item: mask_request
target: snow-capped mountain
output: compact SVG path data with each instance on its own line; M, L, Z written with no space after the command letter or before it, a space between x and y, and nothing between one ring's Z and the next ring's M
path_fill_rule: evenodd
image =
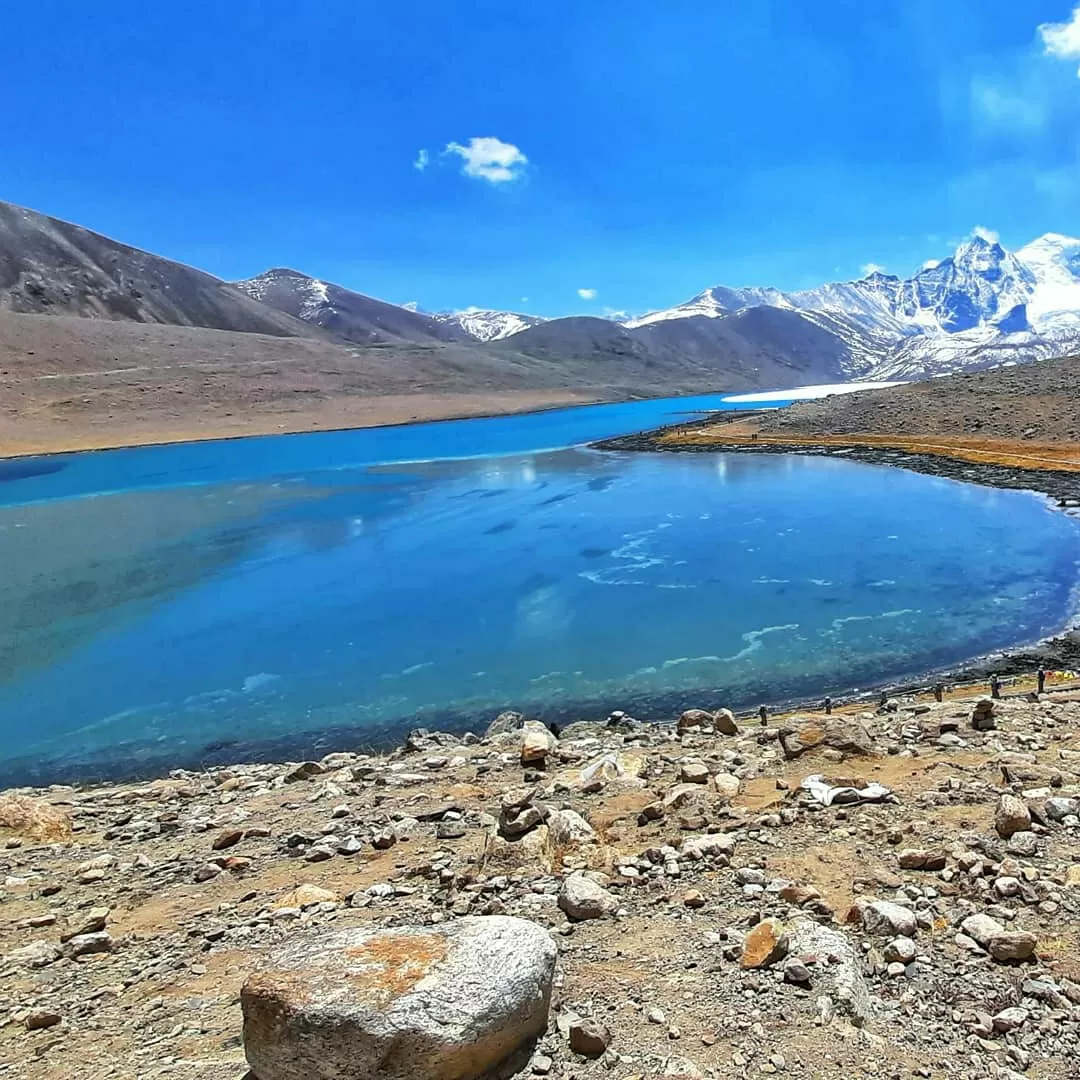
M624 324L630 329L683 319L724 319L748 308L764 306L791 309L842 340L849 353L845 368L849 377L910 378L1047 358L1080 345L1080 240L1050 233L1012 254L981 230L947 258L925 267L908 280L876 271L857 281L827 284L815 289L787 293L772 288L711 288L676 308L653 312Z
M453 327L445 326L433 317L363 295L287 268L274 268L249 279L233 283L235 287L261 303L321 328L337 336L359 344L376 344L381 342L438 340L443 341L466 340L466 335Z
M517 313L469 308L461 311L436 314L433 319L447 326L457 327L472 338L482 342L501 340L547 321L541 317Z

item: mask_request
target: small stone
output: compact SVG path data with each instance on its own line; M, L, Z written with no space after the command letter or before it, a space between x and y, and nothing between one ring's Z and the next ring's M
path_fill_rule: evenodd
M650 1007L646 1013L646 1019L651 1023L661 1025L666 1024L666 1017L663 1011L657 1007Z
M195 881L201 883L211 880L216 877L222 872L222 868L219 864L212 862L206 862L195 869L193 877Z
M689 709L682 713L677 724L677 731L682 734L693 728L699 729L714 726L714 715L702 709Z
M1003 925L984 913L976 913L964 919L960 927L964 935L976 942L982 948L986 949L991 938L1004 932Z
M1034 934L1024 931L1005 931L990 938L987 944L987 950L994 959L1003 962L1019 962L1029 960L1034 953L1037 944L1037 940Z
M379 850L384 850L389 848L396 844L398 839L396 832L392 827L388 826L375 833L371 841L373 847Z
M740 731L733 712L729 709L723 708L716 712L713 719L713 723L716 730L720 733L727 736L734 736L739 735Z
M721 772L713 776L713 784L718 794L722 797L730 800L734 798L739 794L742 784L740 779L731 773Z
M24 1023L26 1030L31 1031L43 1030L55 1026L61 1022L62 1018L58 1013L47 1011L34 1011L25 1016Z
M612 913L618 908L618 902L615 897L595 881L583 874L575 873L565 879L558 895L558 906L569 918L581 921L599 918Z
M700 891L696 890L690 890L684 894L683 901L684 905L690 908L700 908L705 906L706 900L704 896Z
M777 920L767 919L758 923L745 937L740 963L743 968L752 969L766 967L781 960L787 955L789 943L782 926Z
M326 772L325 768L317 762L310 761L296 764L284 774L284 782L291 783L310 780Z
M1026 1009L1018 1007L1011 1007L1002 1010L992 1018L992 1024L993 1030L1000 1033L1007 1033L1022 1027L1027 1021L1029 1015Z
M64 951L70 958L107 952L112 950L114 943L110 934L104 931L94 933L79 935L72 938L66 943Z
M68 931L61 935L61 941L65 942L77 936L96 933L104 930L111 910L106 907L93 907L76 923L72 924Z
M334 891L306 883L297 887L278 904L275 908L301 908L313 906L322 903L335 903L340 902L340 897Z
M554 1063L552 1058L544 1054L537 1053L533 1058L531 1065L532 1072L537 1075L548 1075L552 1070Z
M212 842L212 849L216 851L224 850L237 844L244 838L244 831L239 829L230 829L219 833Z
M41 941L35 941L9 953L4 957L5 961L11 963L32 968L42 968L60 959L63 954L62 949L53 942Z
M600 1057L611 1043L611 1034L608 1029L592 1020L579 1018L571 1023L569 1030L569 1042L571 1050L586 1057Z
M525 721L521 746L520 759L522 764L540 765L545 762L549 754L557 745L557 741L550 731L544 725L537 721Z
M909 937L900 936L889 942L884 951L884 958L887 963L899 962L903 965L907 965L915 959L916 953L916 947L914 941Z
M1010 838L1014 833L1031 830L1031 815L1025 803L1015 796L1006 793L1001 796L995 816L995 829L1002 838Z
M1023 830L1015 833L1009 838L1006 846L1009 853L1029 858L1035 856L1038 851L1038 838L1034 832L1027 830Z
M709 779L709 771L707 766L703 762L697 761L685 761L681 764L680 773L680 779L682 783L691 784L706 784Z
M947 861L945 854L918 849L905 849L898 854L898 863L902 869L911 869L935 872L944 869Z
M810 985L812 977L810 970L802 961L795 959L787 960L784 969L784 982L794 985L806 987Z
M861 906L860 910L862 926L871 934L889 934L899 936L914 937L917 929L917 922L914 914L910 909L889 901L874 901Z

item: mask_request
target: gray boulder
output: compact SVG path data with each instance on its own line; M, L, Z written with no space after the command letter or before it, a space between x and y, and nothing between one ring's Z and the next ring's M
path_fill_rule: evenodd
M485 738L490 738L523 728L525 718L520 712L512 711L503 711L489 725L485 732Z
M804 917L798 917L789 924L788 933L792 952L800 956L811 955L830 961L815 966L813 976L815 988L827 992L830 999L830 1013L833 1008L847 1016L855 1026L862 1026L872 1017L873 1001L863 974L863 961L860 953L844 933Z
M918 928L914 912L904 906L888 901L874 901L859 906L862 925L868 933L880 935L914 937Z
M550 813L547 822L552 842L557 845L570 849L597 842L597 836L590 824L579 814L572 810L555 810Z
M1025 803L1014 795L1008 793L1001 795L995 817L995 829L1002 838L1011 837L1014 833L1031 830L1031 815Z
M575 873L566 878L558 895L558 907L572 919L582 921L602 917L615 911L619 905L616 898L588 875L581 873Z
M819 748L836 750L847 756L864 756L873 754L875 749L872 738L866 728L856 719L837 717L806 717L794 718L789 725L781 729L779 739L785 755L788 759L794 759L811 750Z
M991 939L1005 932L1004 926L996 920L982 912L978 912L965 918L960 925L961 932L986 950Z
M502 916L461 919L434 927L369 930L353 929L296 936L271 955L264 970L250 976L241 991L245 1054L253 1073L261 1080L465 1080L486 1075L545 1031L557 950L548 932L533 922Z

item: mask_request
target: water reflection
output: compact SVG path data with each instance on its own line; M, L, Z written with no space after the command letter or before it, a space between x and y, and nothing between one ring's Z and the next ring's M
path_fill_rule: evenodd
M213 745L238 755L300 739L344 745L404 723L481 723L491 712L515 706L563 719L616 706L664 717L682 704L748 705L908 674L1051 631L1066 619L1078 553L1077 524L1025 492L997 492L850 462L775 455L620 455L576 450L486 459L299 471L266 483L202 485L10 506L0 512L0 713L9 754L3 782L38 762L45 773L93 760L196 761Z

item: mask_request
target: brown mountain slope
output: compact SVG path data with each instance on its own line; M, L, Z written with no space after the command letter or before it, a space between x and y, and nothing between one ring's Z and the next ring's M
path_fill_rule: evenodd
M1080 442L1080 356L930 380L891 388L837 396L797 404L784 411L761 417L760 430L764 433L907 435L985 438L1037 442Z
M783 450L789 447L815 447L831 453L866 452L894 451L1018 469L1080 472L1080 356L1057 359L798 403L783 410L721 415L706 423L693 424L640 438L641 443L662 448Z
M104 319L193 326L284 336L320 336L320 330L256 301L239 290L206 273L120 243L86 229L12 204L0 202L0 309L24 313L83 316Z
M216 437L365 426L467 415L510 412L619 396L612 392L570 387L529 360L519 364L469 348L452 345L351 346L330 341L98 319L0 313L0 456Z
M319 327L341 339L360 344L399 341L455 341L476 344L475 340L454 324L447 324L427 315L366 296L330 282L325 282L290 269L276 267L250 279L234 282L236 288L252 298L279 311Z

